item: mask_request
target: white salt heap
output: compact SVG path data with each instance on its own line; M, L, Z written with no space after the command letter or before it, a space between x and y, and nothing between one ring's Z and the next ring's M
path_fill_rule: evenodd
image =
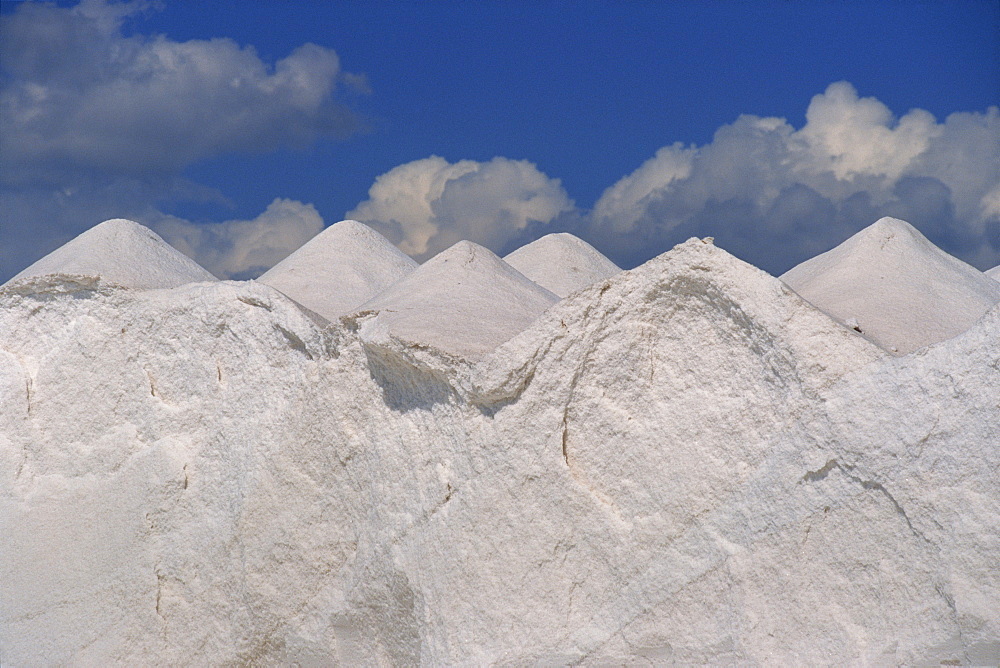
M28 278L36 279L49 275L74 276L79 281L98 279L104 283L137 289L170 288L193 282L218 280L195 262L182 254L149 229L135 222L122 219L112 219L99 224L39 260L15 276L4 285L10 285Z
M258 281L279 290L292 299L330 320L350 312L397 281L417 267L417 263L399 250L380 234L364 224L351 220L345 220L332 225L261 276Z
M995 280L1000 281L1000 265L992 268L986 271L985 274Z
M449 354L471 360L479 359L528 326L546 309L558 300L556 296L531 281L487 249L472 242L462 241L433 257L411 273L363 305L359 311L378 311L377 317L364 323L361 335L372 341L388 335L409 343L432 346Z
M856 328L886 349L903 354L952 337L966 330L1000 300L1000 286L976 269L940 250L908 223L894 218L883 218L833 249L800 264L781 276L782 280L810 302L847 325Z
M590 245L572 234L564 233L553 233L545 236L520 248L502 259L533 281L562 298L582 288L619 273L621 269Z
M483 352L482 340L462 329L500 324L519 294L538 309L555 300L483 249L463 243L407 275L414 301L387 293L383 312L327 323L311 318L280 292L255 282L198 283L168 290L131 291L73 284L60 291L0 290L0 664L7 665L756 665L998 665L1000 649L1000 305L960 335L896 358L806 302L779 280L696 238L630 271L575 292L476 364L433 351L437 341ZM406 311L377 337L374 323L393 314L387 303L437 308L432 317ZM465 323L434 297L446 292L468 307ZM496 306L479 301L492 282Z

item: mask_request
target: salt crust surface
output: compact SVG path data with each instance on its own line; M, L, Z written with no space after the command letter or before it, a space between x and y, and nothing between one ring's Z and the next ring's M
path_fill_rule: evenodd
M275 288L294 300L328 319L333 320L350 312L400 279L417 267L417 263L394 246L384 237L366 225L352 220L345 220L332 225L261 276L258 281Z
M996 664L1000 658L1000 410L1000 308L992 308L963 334L894 358L803 300L780 281L697 239L642 265L584 289L553 306L532 325L474 365L390 335L371 343L361 335L370 314L324 324L277 291L259 283L214 282L146 292L54 279L32 291L0 289L0 590L0 661L5 665L73 664L527 665L804 664L809 665Z
M621 269L593 247L572 234L564 233L554 233L542 237L514 251L502 259L534 282L562 298L582 288L619 273Z
M427 345L447 354L467 360L478 360L527 327L546 309L558 301L558 297L533 282L484 247L468 241L461 241L435 256L359 308L376 314L361 326L361 337L374 344L384 342L390 337L411 343Z
M168 244L151 230L135 222L122 219L112 219L97 225L39 260L12 278L4 286L57 274L81 277L76 280L98 277L106 283L137 289L173 288L187 283L218 280L212 274Z
M973 267L942 251L905 221L887 217L862 230L835 248L804 262L782 275L781 279L807 300L842 322L858 327L864 334L883 347L894 352L907 353L926 345L950 338L967 329L986 312L1000 301L1000 285Z

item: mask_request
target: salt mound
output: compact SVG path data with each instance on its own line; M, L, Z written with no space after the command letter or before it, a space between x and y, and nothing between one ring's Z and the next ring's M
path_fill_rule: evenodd
M255 282L213 282L152 291L93 289L54 295L0 290L0 615L0 649L4 665L661 665L884 665L997 664L1000 654L998 536L1000 305L959 336L896 358L820 311L773 277L700 240L692 240L637 268L572 294L475 365L431 354L412 367L363 331L387 312L318 324L278 291ZM493 266L492 279L515 271L471 244L451 251L452 280L479 276L453 264Z
M170 288L193 282L216 281L216 277L168 244L151 230L138 223L123 219L111 219L88 230L23 270L3 286L9 286L24 279L53 275L80 277L98 277L104 282L137 289Z
M366 322L362 334L371 337L388 333L402 341L432 346L448 353L470 360L479 359L525 328L558 299L555 295L534 283L487 249L469 241L461 241L427 261L414 271L360 307L360 311L379 311L377 318Z
M330 320L350 312L416 268L417 263L399 250L380 234L366 225L352 220L344 220L329 227L261 276L256 280L280 291L297 302Z
M1000 281L1000 265L986 271L985 274L995 280Z
M566 233L553 233L545 236L518 249L503 258L506 262L533 281L562 298L582 288L619 273L621 269L589 244L574 235Z
M885 217L856 234L835 248L800 264L781 276L782 280L810 302L849 326L854 327L886 349L903 354L952 337L966 330L995 304L1000 303L1000 286L981 272L939 249L912 226L901 220Z

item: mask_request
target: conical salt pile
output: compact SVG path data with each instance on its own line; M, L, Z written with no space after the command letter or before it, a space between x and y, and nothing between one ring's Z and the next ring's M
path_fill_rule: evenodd
M377 310L379 321L396 337L409 342L432 345L446 352L470 359L479 359L525 328L558 299L555 295L534 283L487 249L472 242L462 241L432 258L400 281L362 306L360 310Z
M966 330L995 304L1000 303L1000 285L972 267L939 249L907 222L886 217L856 234L835 248L800 264L780 277L784 282L810 302L842 322L858 330L888 350L904 353L950 338Z
M257 280L276 289L315 312L331 320L348 313L416 268L418 264L400 251L381 235L366 225L352 220L345 220L332 225L268 271Z
M562 298L584 287L617 274L622 270L589 244L569 233L553 233L545 236L503 257L505 261L533 281Z
M999 665L998 550L1000 304L952 339L898 359L827 315L781 281L701 239L692 239L651 261L576 292L533 317L557 298L478 245L462 242L412 272L369 303L379 311L358 313L333 326L256 281L214 281L161 290L125 290L90 281L89 291L0 289L0 662L4 665L720 665ZM487 356L484 352L533 321Z
M218 280L195 262L172 247L150 229L138 223L123 219L111 219L93 227L39 260L15 276L4 285L9 285L26 278L50 275L62 275L98 277L105 282L136 289L172 288L188 283Z

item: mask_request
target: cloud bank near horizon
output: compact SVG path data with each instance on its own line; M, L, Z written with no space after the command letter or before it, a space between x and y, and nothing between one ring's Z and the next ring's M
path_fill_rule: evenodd
M669 143L605 191L590 208L576 204L559 180L527 160L498 157L483 162L431 156L396 166L374 179L367 198L345 214L369 224L421 261L461 239L470 239L502 254L549 232L568 231L583 237L621 266L633 267L691 236L715 236L719 246L774 274L833 246L885 214L908 220L944 249L982 269L1000 264L1000 110L956 112L941 120L917 108L898 117L876 97L862 97L849 82L836 82L810 100L804 126L796 129L784 118L744 115L718 129L709 144ZM365 77L343 72L334 50L306 43L271 65L260 59L253 48L225 39L180 41L128 33L126 27L149 3L87 0L71 8L28 2L0 21L0 279L10 276L75 235L107 218L126 217L145 223L221 278L250 277L268 268L317 233L326 223L312 204L273 194L276 199L256 218L196 223L163 212L174 201L226 202L225 194L183 178L183 169L215 156L312 144L320 137L344 137L359 128L359 118L336 98L340 89L365 89Z
M164 216L154 206L161 201L225 200L223 195L182 178L182 170L199 161L224 154L269 152L285 146L306 147L322 136L345 137L359 129L360 119L334 96L342 88L365 90L365 77L342 71L336 52L308 42L272 65L261 60L252 46L241 46L229 39L175 41L161 35L126 35L127 20L151 8L151 3L85 0L70 9L42 3L25 3L0 23L0 220L4 242L0 254L1 273L10 274L45 250L42 240L58 244L109 217L129 217L146 223ZM228 244L236 229L246 229L246 244L256 237L251 225L240 228L224 222L225 230L202 234Z
M377 178L369 193L369 198L347 213L347 217L365 222L386 236L404 252L422 261L462 240L468 240L498 251L531 226L545 225L577 209L557 179L549 178L530 162L497 157L487 162L463 160L453 164L438 155L399 166Z
M320 232L324 226L324 221L313 205L289 199L276 198L260 215L250 220L235 219L213 224L198 224L173 216L166 216L152 223L152 227L169 243L220 278L240 280L255 278L279 262Z
M590 241L620 265L632 268L691 236L714 236L718 245L775 274L832 247L884 215L907 220L948 251L986 269L1000 263L1000 112L994 107L983 113L954 113L939 124L926 110L913 109L898 119L875 97L859 97L852 84L838 81L810 101L805 126L797 130L784 119L745 115L716 131L712 142L703 146L667 145L634 171L606 189L590 211L577 208L559 184L529 163L498 158L486 164L464 160L451 164L439 156L407 163L377 178L366 201L347 214L380 230L403 250L421 260L465 237L502 253L549 232L570 231Z
M811 99L803 128L797 130L784 119L745 115L717 131L711 143L697 148L675 144L662 148L639 168L606 190L588 215L586 233L617 260L629 265L647 258L648 249L667 246L695 234L715 235L717 243L755 264L776 273L829 248L884 215L906 219L948 251L984 268L1000 263L1000 112L995 106L983 113L953 113L939 124L929 112L915 108L898 119L875 97L859 97L852 84L838 81Z

